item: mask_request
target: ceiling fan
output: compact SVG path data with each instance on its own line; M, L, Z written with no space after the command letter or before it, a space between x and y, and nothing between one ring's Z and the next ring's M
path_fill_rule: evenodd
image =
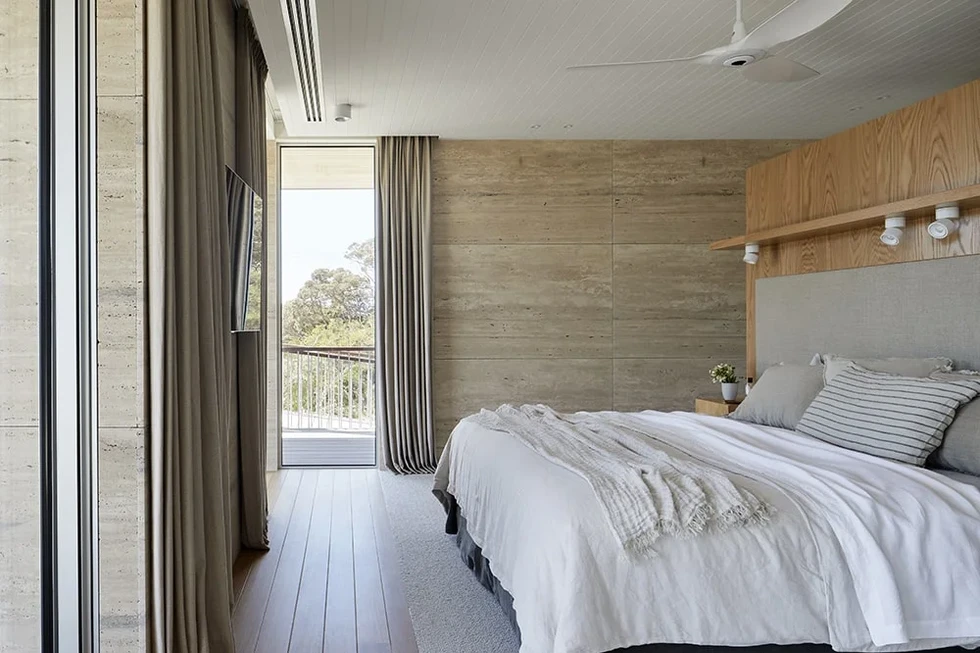
M753 30L747 33L742 17L742 0L736 0L736 16L730 43L694 56L648 61L630 61L577 65L568 67L569 70L671 63L693 63L740 68L746 78L758 82L797 82L819 75L818 71L782 56L769 54L769 50L778 45L804 35L823 25L850 4L853 0L795 0Z

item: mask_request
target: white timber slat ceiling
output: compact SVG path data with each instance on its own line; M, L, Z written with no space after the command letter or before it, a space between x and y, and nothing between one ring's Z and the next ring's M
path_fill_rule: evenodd
M373 189L375 176L374 149L370 147L313 147L293 146L280 149L280 188L286 190Z
M857 0L821 28L772 50L822 72L821 76L796 84L764 84L748 81L735 69L686 64L567 71L567 65L693 55L728 42L734 17L734 0L251 0L250 4L270 66L271 77L288 137L369 137L392 134L425 134L451 138L703 139L728 138L820 138L980 77L980 0ZM309 12L323 121L308 121L294 57L286 8L291 3ZM788 4L788 0L745 0L745 21L749 30ZM352 103L353 119L346 124L333 121L333 104Z

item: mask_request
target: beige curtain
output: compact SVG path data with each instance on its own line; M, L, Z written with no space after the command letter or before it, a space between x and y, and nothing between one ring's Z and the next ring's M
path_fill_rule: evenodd
M239 474L241 521L241 543L245 548L268 549L266 483L266 442L265 431L267 424L265 408L266 367L265 340L261 335L266 329L266 313L262 310L261 333L242 333L238 337ZM248 10L244 7L237 10L236 23L236 170L264 201L268 198L266 183L266 107L264 86L268 68ZM268 212L264 212L260 230L260 243L263 248L263 268L265 272L265 248ZM267 299L263 291L263 304Z
M232 532L228 446L237 435L234 388L235 345L230 330L230 252L225 200L218 84L211 3L194 0L148 0L147 64L148 212L148 296L150 375L150 649L158 653L232 652L234 648L231 625L232 567L228 543L239 534Z
M377 355L378 434L383 466L397 473L421 473L434 471L437 462L432 413L431 346L431 171L430 167L431 139L427 137L382 137L377 145L377 298L378 302Z

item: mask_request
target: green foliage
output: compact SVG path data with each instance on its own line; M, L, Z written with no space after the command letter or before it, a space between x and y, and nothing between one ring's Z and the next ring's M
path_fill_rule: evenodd
M259 330L261 323L262 303L261 299L262 285L261 267L257 270L253 269L250 276L247 292L247 299L245 323L245 328L249 330Z
M303 341L299 343L290 343L311 346L340 346L361 347L374 345L374 321L373 316L366 320L347 321L333 320L326 324L317 325L303 337Z
M361 274L373 282L375 275L375 248L374 239L351 244L345 252L345 258L358 264L361 269Z
M253 209L252 244L251 258L249 264L249 279L246 300L246 313L244 326L246 330L257 330L261 329L263 271L264 253L263 228L263 211L261 198L256 197Z
M374 363L351 362L334 358L326 358L310 361L304 356L286 353L283 360L283 409L287 411L312 413L316 415L341 415L357 420L368 418L374 415Z
M374 239L350 245L344 256L360 268L357 272L342 268L315 270L295 298L285 303L283 310L283 344L317 347L372 347L374 343ZM321 357L283 353L283 410L319 415L327 414L340 415L355 419L367 419L374 415L374 363L356 362L337 357Z
M346 258L356 263L361 269L360 273L343 268L316 269L294 299L285 303L283 311L283 340L285 344L316 346L371 346L374 342L374 241L373 239L353 244L347 249Z
M733 383L737 382L737 377L735 373L735 369L733 365L726 363L720 363L712 368L709 373L714 383Z

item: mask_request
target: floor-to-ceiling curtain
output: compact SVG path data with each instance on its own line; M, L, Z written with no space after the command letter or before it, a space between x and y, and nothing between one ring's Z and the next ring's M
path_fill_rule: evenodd
M239 333L237 346L238 366L239 444L239 482L241 501L241 544L247 548L268 549L266 483L266 414L265 410L266 366L265 343L266 311L261 310L261 332ZM236 166L238 174L252 187L263 201L267 199L266 176L266 106L264 86L268 68L247 7L237 9L236 24ZM257 225L257 245L263 247L263 277L266 259L264 252L269 214L263 211L261 225Z
M221 653L234 651L231 623L232 581L229 545L232 523L227 445L237 434L233 381L236 362L230 324L230 247L225 202L222 133L211 2L198 0L147 0L148 275L150 378L150 647L156 653Z
M382 137L377 144L377 361L378 435L384 467L398 473L420 473L434 471L437 460L432 413L431 336L431 139L427 137Z

